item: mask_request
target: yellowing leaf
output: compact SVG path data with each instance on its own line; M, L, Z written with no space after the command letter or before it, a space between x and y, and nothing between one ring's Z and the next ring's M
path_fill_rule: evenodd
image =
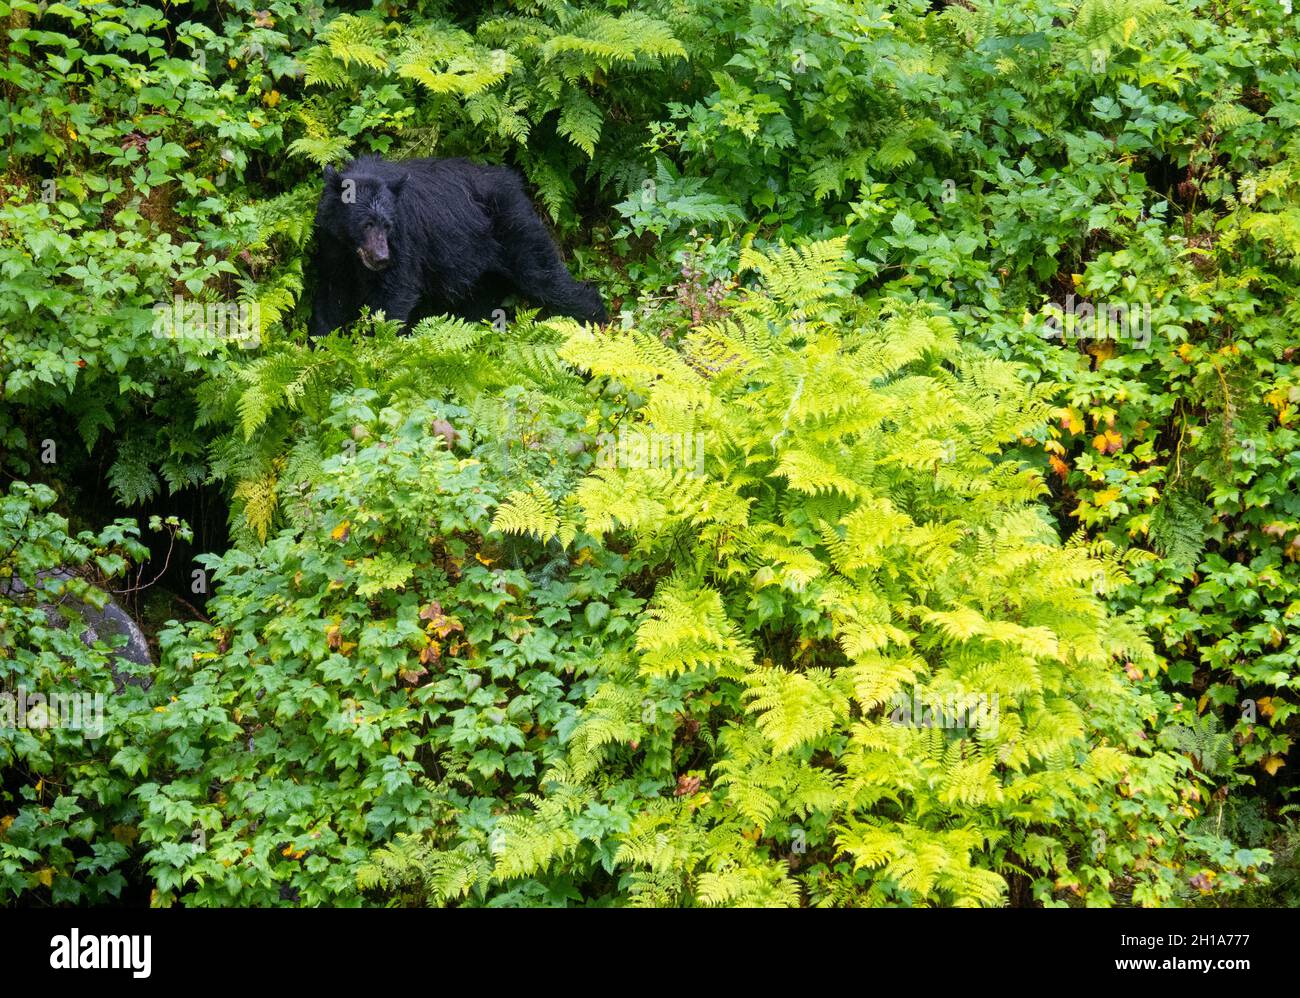
M1094 449L1103 454L1114 454L1122 448L1123 438L1116 430L1108 430L1096 435L1092 441Z
M1108 339L1093 342L1088 348L1088 351L1095 357L1099 364L1109 359L1115 355L1116 351L1116 346L1114 341Z
M1059 410L1057 414L1062 428L1073 434L1082 433L1085 429L1085 423L1079 414L1071 407Z
M119 825L114 825L111 829L111 833L114 840L123 845L131 845L135 842L139 835L139 829L133 826Z

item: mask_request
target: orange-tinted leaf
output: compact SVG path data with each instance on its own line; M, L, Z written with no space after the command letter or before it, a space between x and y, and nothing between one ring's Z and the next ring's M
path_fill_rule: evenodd
M1072 407L1058 410L1058 414L1061 428L1073 434L1077 434L1083 432L1085 428L1085 424L1082 418L1075 411Z

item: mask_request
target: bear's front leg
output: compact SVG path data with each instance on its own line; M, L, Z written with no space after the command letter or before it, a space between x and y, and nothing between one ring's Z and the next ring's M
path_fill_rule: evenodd
M409 321L412 313L423 297L423 290L417 278L404 271L391 271L385 274L374 294L370 297L368 304L372 314L382 311L388 320L397 322L403 331L409 331Z
M316 283L313 295L312 312L309 324L309 335L313 337L324 336L344 327L356 319L360 309L361 298L350 266L334 241L319 235L316 256Z
M309 329L309 336L314 337L324 336L345 325L348 320L344 304L338 291L330 289L322 274L315 291Z

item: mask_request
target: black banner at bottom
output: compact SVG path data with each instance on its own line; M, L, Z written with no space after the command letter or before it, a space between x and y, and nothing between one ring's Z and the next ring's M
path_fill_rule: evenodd
M1295 928L1290 909L914 912L898 910L772 913L637 912L609 910L540 911L420 910L175 910L47 909L0 911L0 952L9 985L33 977L84 987L102 982L121 989L192 983L327 985L375 984L389 968L454 968L458 979L477 972L550 977L610 969L610 982L645 964L631 979L649 980L649 973L687 974L693 983L723 974L731 986L752 972L760 981L779 967L802 978L841 977L852 967L869 974L872 983L918 984L951 976L965 984L1043 972L1047 983L1132 979L1148 983L1194 975L1223 984L1262 972L1279 973Z

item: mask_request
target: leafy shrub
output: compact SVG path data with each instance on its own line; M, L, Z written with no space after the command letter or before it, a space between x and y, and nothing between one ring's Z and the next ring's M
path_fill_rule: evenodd
M253 215L235 184L254 149L276 150L277 112L262 100L261 69L249 79L216 55L252 43L239 21L221 38L199 21L170 21L163 10L144 4L0 3L6 25L3 88L7 105L20 110L0 124L5 146L0 161L0 320L5 328L0 374L6 400L22 408L0 408L0 438L7 442L4 457L28 474L39 442L82 443L88 452L110 441L109 480L119 500L134 504L155 495L164 480L173 491L204 479L203 440L193 432L193 403L187 389L196 372L212 371L235 346L198 339L159 340L153 308L181 296L192 302L237 298L237 280L248 275L230 259L237 232L252 240ZM266 80L293 72L283 57L270 57ZM252 15L253 4L240 0L233 8Z
M108 597L77 574L68 580L51 576L55 571L81 569L103 580L117 578L146 553L133 523L123 520L96 533L69 534L67 520L50 511L57 498L50 488L16 483L0 496L0 775L0 897L26 896L57 904L121 902L127 883L127 863L139 816L139 806L132 796L135 749L131 721L148 699L138 682L120 682L138 671L101 640L86 645L82 603L102 608Z
M858 290L870 300L915 299L943 303L964 334L1060 386L1054 419L1024 451L1049 476L1059 528L1116 544L1131 574L1107 597L1118 610L1136 609L1156 643L1161 686L1178 693L1160 724L1175 736L1213 721L1233 742L1232 758L1217 756L1211 773L1226 791L1248 794L1258 780L1275 813L1295 790L1284 763L1294 738L1297 523L1294 497L1296 376L1291 288L1295 281L1294 22L1276 5L1141 2L953 4L940 16L918 18L871 4L785 6L719 21L735 52L710 95L672 105L655 142L718 231L729 210L761 248L766 238L845 234L865 277ZM1137 335L1049 325L1047 305L1101 310L1119 304L1144 319ZM633 199L619 206L632 227L684 243L683 224L664 227ZM661 262L644 280L651 288L689 283Z
M141 837L158 904L358 904L355 867L375 846L403 833L426 831L457 812L486 857L493 814L518 794L530 792L566 738L605 658L628 640L640 601L620 586L626 559L590 546L585 559L572 566L548 552L514 552L489 537L490 513L509 475L552 462L534 448L520 393L471 400L484 420L472 434L455 406L417 398L438 383L439 371L459 371L461 391L493 368L493 330L427 322L408 340L385 328L360 344L338 339L316 352L290 350L250 365L247 392L267 390L272 365L284 377L300 361L297 425L313 425L313 462L296 455L285 473L284 526L262 543L211 560L217 595L207 605L214 622L172 626L160 635L168 667L155 690L162 706L140 719L140 739L150 748L148 782L140 786ZM517 335L495 369L519 383L519 372L544 358L546 330ZM254 425L284 447L289 436L271 433L266 406ZM451 453L448 438L464 451L474 437L481 458ZM467 427L463 440L446 416Z
M681 355L642 334L579 332L570 337L564 357L644 398L631 432L702 436L704 470L653 464L595 468L568 495L552 497L537 485L512 493L494 515L498 528L564 543L591 534L651 565L658 580L637 625L635 654L611 659L568 740L567 753L542 778L545 795L505 818L491 880L463 832L440 850L410 841L380 854L362 881L420 886L436 902L488 888L548 890L583 868L618 872L618 900L641 904L850 904L995 904L1006 900L1006 874L1028 875L1040 901L1171 903L1215 877L1229 889L1268 854L1239 851L1188 822L1204 785L1185 757L1151 747L1143 719L1155 706L1129 679L1155 666L1150 649L1131 622L1110 616L1091 588L1117 570L1114 561L1060 545L1036 500L1043 485L1034 473L998 453L1045 418L1047 390L1025 388L1014 367L959 344L948 319L903 305L882 321L836 290L842 241L744 261L760 273L765 292L742 295L725 319L692 332ZM975 693L993 708L969 725L929 724L911 705L951 704ZM622 816L614 847L602 826L611 809Z

